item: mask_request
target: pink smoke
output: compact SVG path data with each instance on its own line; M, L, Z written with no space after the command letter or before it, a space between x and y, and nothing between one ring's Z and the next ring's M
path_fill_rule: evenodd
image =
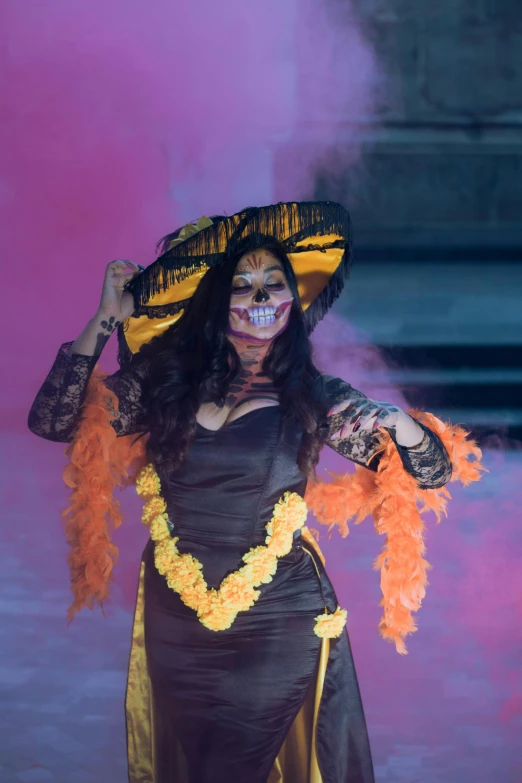
M371 342L368 335L339 316L329 313L318 325L312 335L315 363L322 372L341 378L368 396L378 400L384 400L406 408L407 403L399 389L390 380L389 366L378 349ZM323 471L327 470L339 473L345 473L351 469L347 461L326 447L322 452L319 467L320 474L324 475Z
M520 454L516 452L487 451L483 461L488 470L479 484L465 488L456 484L449 484L448 518L436 525L432 514L427 518L427 558L432 565L426 599L417 616L419 631L408 640L408 661L386 655L383 642L374 649L368 633L377 634L369 622L378 623L378 576L371 572L371 563L384 542L374 532L371 518L355 529L345 541L321 531L320 543L327 555L328 568L340 595L350 596L353 627L365 630L359 635L366 644L361 671L371 677L377 690L396 680L395 703L386 705L389 712L380 722L394 722L397 706L420 701L431 707L422 720L417 713L401 714L401 732L410 740L416 733L430 737L434 748L450 743L454 726L444 713L444 709L465 711L471 737L475 727L492 727L515 747L522 717L522 692L519 673L522 642L522 576L519 564L522 558L521 522L522 494L520 483ZM389 368L376 347L369 342L367 335L330 313L314 332L316 361L323 371L345 379L369 396L408 407L399 390L390 381ZM326 447L322 452L319 471L350 472L354 467ZM446 662L445 685L441 690L443 659L452 659L451 668ZM360 576L359 563L366 561L367 572ZM375 674L383 671L383 683ZM442 714L434 714L435 706Z
M60 341L74 338L96 308L105 264L115 258L129 258L145 264L152 262L157 238L201 214L232 213L243 206L274 202L274 155L277 148L302 138L311 118L321 129L306 167L334 140L346 113L365 115L371 107L376 68L373 55L353 18L343 28L327 17L319 0L268 0L263 3L206 0L138 2L101 0L79 5L60 0L16 2L7 0L0 11L0 24L8 39L0 55L4 75L0 144L2 155L0 191L4 216L2 257L5 261L2 283L15 328L6 347L9 373L2 400L3 411L17 409L18 424ZM302 162L284 173L287 198L303 197Z

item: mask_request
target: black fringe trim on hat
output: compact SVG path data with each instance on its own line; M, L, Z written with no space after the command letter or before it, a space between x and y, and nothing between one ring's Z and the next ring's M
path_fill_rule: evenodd
M292 202L259 207L248 208L232 217L213 218L214 223L172 248L168 249L171 240L176 234L166 236L162 244L163 254L128 285L128 289L133 293L136 306L145 305L150 298L189 276L204 266L213 267L230 257L247 237L257 234L274 237L285 246L316 235L339 234L350 242L351 226L349 214L342 205L332 202ZM285 238L283 232L290 235Z
M186 299L175 302L162 305L153 305L155 306L140 305L134 312L132 317L146 316L150 319L159 318L163 319L176 314L185 309L190 301L190 299Z
M344 255L339 265L323 290L310 305L304 313L304 318L307 328L308 334L310 334L319 322L323 318L342 292L351 270L353 256L351 243L347 243Z

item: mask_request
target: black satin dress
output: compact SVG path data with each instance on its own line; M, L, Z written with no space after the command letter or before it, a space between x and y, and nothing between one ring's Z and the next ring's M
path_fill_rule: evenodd
M154 694L157 747L156 765L160 783L175 780L168 749L180 740L194 783L266 783L277 753L305 697L317 665L321 641L314 633L314 617L324 611L324 605L337 606L331 585L317 573L317 564L297 536L291 554L279 559L273 582L261 586L261 595L251 610L239 613L231 628L220 632L208 631L154 568L152 544L145 549L145 640L149 672ZM184 466L169 477L162 477L163 490L180 551L191 553L200 560L209 587L218 587L225 575L241 566L241 558L252 546L263 545L274 505L286 490L304 494L306 481L296 465L299 437L283 427L279 407L268 407L247 413L216 432L200 427ZM323 774L325 783L372 780L370 753L358 687L346 639L338 644L351 680L342 709L351 713L341 734L353 748L358 763L349 774ZM335 766L328 726L321 727L328 741L318 748L319 763L324 756L324 767ZM327 583L328 595L323 595L323 583Z
M238 614L230 629L217 632L206 629L155 569L153 542L144 549L136 614L141 617L139 635L134 639L128 678L134 677L134 689L152 693L152 707L154 774L131 772L130 783L267 783L276 757L318 673L321 641L314 633L315 617L326 609L333 613L339 603L319 558L297 532L291 552L280 560L273 581L260 587L260 597L250 610ZM160 477L179 552L193 554L201 563L208 586L218 588L225 575L241 566L243 556L250 548L265 543L265 527L279 498L288 490L304 495L307 480L296 464L301 435L298 426L285 423L277 406L253 410L215 432L198 425L196 437L181 468ZM374 783L373 767L363 709L347 632L330 641L323 676L314 740L314 758L318 764L320 783ZM63 345L28 414L30 429L37 435L54 441L69 442L80 417L86 386L98 357L68 356ZM424 488L442 486L451 476L451 463L438 437L423 425L427 447L420 453L397 446L405 468ZM111 423L119 436L141 431L141 376L137 370L120 371L104 381L119 398L118 418ZM350 459L375 470L378 460L375 435L361 434L329 444ZM343 380L324 377L329 406L343 399L365 397ZM144 631L144 669L133 668L134 650L143 650ZM185 759L183 775L178 767L180 745ZM138 734L144 729L144 710L135 727ZM338 431L341 421L332 416L331 431ZM288 779L288 783L306 783L299 774Z

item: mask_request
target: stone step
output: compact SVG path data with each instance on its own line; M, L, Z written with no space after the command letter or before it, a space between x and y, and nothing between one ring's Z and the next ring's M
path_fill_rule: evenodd
M522 370L522 322L518 342L514 344L496 343L475 345L454 343L450 344L397 344L391 345L379 342L376 346L390 367L427 369L431 368L463 370L468 369L484 370L482 369L498 370L502 369Z
M522 442L522 345L410 345L383 345L377 346L388 368L365 371L365 380L376 386L392 385L400 388L409 405L431 411L441 419L462 424L481 445L519 449Z
M518 427L522 428L522 408L517 409L499 408L486 409L464 408L445 408L435 407L429 410L442 419L448 420L454 423L461 423L476 428L487 429L507 427Z
M423 369L411 368L392 369L385 371L370 371L365 375L369 381L380 384L390 382L396 385L416 385L420 386L433 385L482 385L486 386L497 385L522 385L522 366L520 369L514 368L485 369L451 368Z

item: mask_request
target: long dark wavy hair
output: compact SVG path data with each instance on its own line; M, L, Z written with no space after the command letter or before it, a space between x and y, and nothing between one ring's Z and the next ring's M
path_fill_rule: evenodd
M240 371L240 358L227 336L232 279L238 262L243 254L254 249L266 249L280 261L294 299L286 329L274 340L263 364L263 370L279 391L281 414L301 428L303 433L297 463L302 473L313 477L325 437L326 407L324 400L322 379L312 360L312 348L307 332L299 297L296 278L288 256L281 244L271 237L259 237L245 241L222 265L208 269L181 318L165 332L142 347L138 355L147 361L148 369L144 398L146 414L146 425L149 435L147 446L148 457L161 467L173 470L182 464L196 433L196 414L201 404L211 402L223 407L230 384Z

